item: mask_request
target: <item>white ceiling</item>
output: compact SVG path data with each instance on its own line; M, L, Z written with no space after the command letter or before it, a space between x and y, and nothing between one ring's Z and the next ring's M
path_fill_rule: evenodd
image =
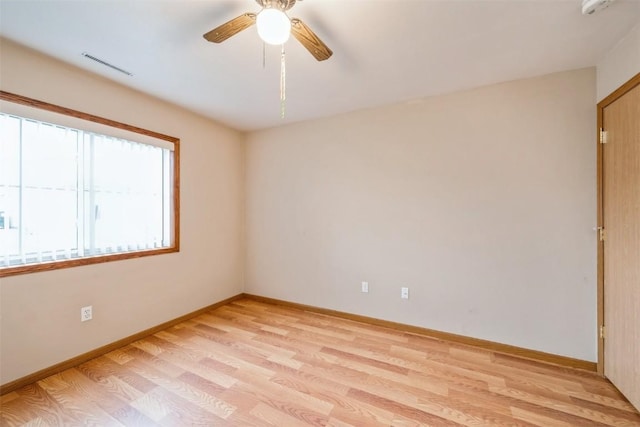
M279 47L266 46L266 69L262 63L262 44L254 28L249 28L219 45L204 41L202 34L246 11L260 11L255 0L216 0L202 1L164 0L58 1L0 0L0 35L75 65L197 112L240 130L248 131L360 109L396 103L488 84L594 65L608 49L640 21L640 0L617 0L609 8L590 16L582 16L580 0L299 0L289 12L289 16L301 18L335 53L328 61L318 62L292 37L286 46L287 103L285 120L280 118L279 87ZM82 57L84 51L134 73L129 77Z

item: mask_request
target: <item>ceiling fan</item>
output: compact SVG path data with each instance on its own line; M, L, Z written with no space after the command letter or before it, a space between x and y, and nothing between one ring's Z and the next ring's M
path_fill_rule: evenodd
M263 8L257 13L245 13L217 27L203 35L206 40L216 43L220 43L256 23L260 38L266 43L280 45L287 41L291 33L319 62L328 59L333 53L317 36L311 29L298 18L289 18L285 13L295 5L296 0L255 0Z

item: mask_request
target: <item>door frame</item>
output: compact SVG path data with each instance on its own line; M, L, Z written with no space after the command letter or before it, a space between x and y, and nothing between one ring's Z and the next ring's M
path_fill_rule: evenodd
M600 141L600 133L603 128L603 112L605 108L620 98L632 89L640 84L640 72L633 77L597 104L597 213L597 227L604 227L603 208L603 145ZM597 372L601 375L605 376L604 367L604 340L601 336L600 332L600 328L604 323L604 242L599 239L599 233L596 233L597 251L597 349Z

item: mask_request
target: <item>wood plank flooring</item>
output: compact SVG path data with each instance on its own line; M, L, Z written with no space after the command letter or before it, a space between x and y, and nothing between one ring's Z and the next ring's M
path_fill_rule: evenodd
M0 426L68 426L85 425L108 426L189 426L420 426L640 426L640 415L609 382L594 373L549 365L417 335L247 299L242 299L1 397L0 402Z

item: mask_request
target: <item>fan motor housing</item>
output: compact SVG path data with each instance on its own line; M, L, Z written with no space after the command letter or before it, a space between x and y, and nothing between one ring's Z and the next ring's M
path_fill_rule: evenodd
M292 8L295 4L297 0L255 0L262 8L276 8L281 10L286 11Z

